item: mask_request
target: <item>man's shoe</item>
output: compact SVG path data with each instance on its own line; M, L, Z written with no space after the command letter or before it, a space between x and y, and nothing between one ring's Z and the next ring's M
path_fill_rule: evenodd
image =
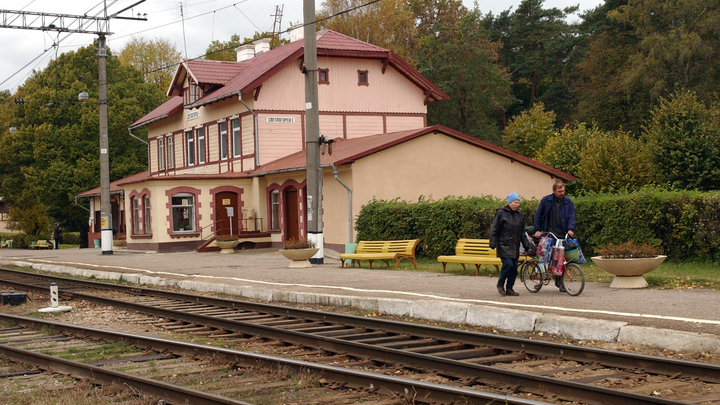
M498 291L501 296L505 296L508 295L503 286L497 286Z
M508 289L506 292L507 295L510 296L519 296L519 293L516 292L512 289Z
M559 291L563 293L567 293L567 291L565 287L563 286L559 286Z

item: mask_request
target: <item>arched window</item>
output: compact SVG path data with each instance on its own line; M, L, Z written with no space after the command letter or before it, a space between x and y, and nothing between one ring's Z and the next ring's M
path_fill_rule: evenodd
M132 218L132 227L131 231L133 235L135 234L139 234L140 229L139 228L139 207L138 200L136 197L132 197L131 200L131 204L132 210L131 214Z
M195 232L195 196L192 194L186 193L174 194L171 199L172 203L172 231L175 233L190 232Z
M275 190L271 192L271 217L270 230L280 230L280 194L279 190Z
M145 195L143 204L144 214L143 218L144 222L144 234L152 234L151 221L151 214L150 197L147 195Z

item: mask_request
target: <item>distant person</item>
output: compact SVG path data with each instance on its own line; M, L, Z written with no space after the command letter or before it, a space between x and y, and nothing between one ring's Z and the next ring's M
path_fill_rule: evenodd
M559 238L564 238L568 235L574 238L574 233L576 221L575 214L575 208L571 199L565 195L565 184L560 180L556 180L553 186L553 193L542 198L539 205L534 218L535 238L540 238L544 232L550 232ZM555 281L555 285L559 288L561 292L566 292L557 276L553 275Z
M507 196L508 204L496 210L490 233L490 248L497 249L497 255L501 260L502 266L497 287L498 292L503 296L518 296L519 294L513 289L517 276L519 253L519 248L521 244L526 251L530 251L530 245L528 239L525 234L523 217L522 213L518 210L520 205L520 198L517 193L512 193Z
M59 246L62 242L62 229L60 226L58 222L56 222L53 230L54 248L55 249L59 249Z

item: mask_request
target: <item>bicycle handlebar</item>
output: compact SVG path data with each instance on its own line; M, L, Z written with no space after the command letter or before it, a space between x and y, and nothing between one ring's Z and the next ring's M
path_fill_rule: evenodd
M569 235L569 233L566 233L565 238L559 238L554 234L551 232L542 232L542 235L547 236L552 236L553 238L557 240L561 240L563 241L567 239Z

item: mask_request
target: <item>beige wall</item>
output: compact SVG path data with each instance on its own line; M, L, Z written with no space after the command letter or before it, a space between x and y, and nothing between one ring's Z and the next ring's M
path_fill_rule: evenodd
M196 214L201 216L198 226L202 229L202 237L208 237L211 233L211 228L207 226L212 224L212 196L209 190L222 186L231 186L243 189L243 193L240 198L244 204L242 208L255 208L256 215L265 211L264 207L258 207L252 202L258 200L253 196L252 179L234 180L218 180L195 181L191 184L174 181L158 181L133 184L124 188L126 195L126 204L130 205L130 194L134 191L139 193L144 189L149 190L152 210L151 224L152 228L152 239L140 239L134 240L128 235L128 242L147 243L159 243L182 242L200 240L201 236L184 238L173 238L168 232L170 225L168 220L169 212L168 206L169 201L165 191L176 187L189 186L201 190L195 206L199 205ZM129 210L126 214L126 222L129 232L131 220Z
M329 84L318 85L319 107L321 111L343 112L348 111L358 112L417 113L424 114L428 111L424 103L423 91L389 65L383 75L382 72L383 63L379 60L373 60L354 58L331 58L318 56L318 68L329 69ZM304 76L299 67L299 63L292 63L269 79L264 83L258 100L253 108L257 110L287 110L304 111ZM358 86L358 70L368 70L369 86Z
M353 190L353 220L358 215L362 206L374 198L388 200L398 198L407 201L417 201L420 196L437 200L449 196L473 196L490 195L501 198L512 192L516 192L523 198L540 198L550 193L554 180L549 175L496 154L481 149L442 134L430 134L361 159L352 164L352 172L341 166L339 178ZM331 169L326 169L323 176L324 210L324 235L327 244L343 244L348 242L347 191L333 178Z

